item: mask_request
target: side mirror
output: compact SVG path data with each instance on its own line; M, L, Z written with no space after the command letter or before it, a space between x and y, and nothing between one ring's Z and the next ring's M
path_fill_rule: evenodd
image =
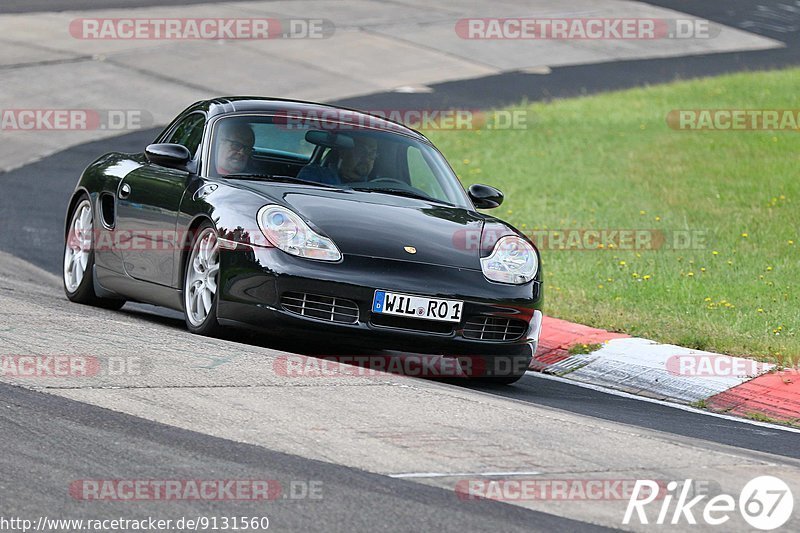
M477 184L472 184L468 190L468 194L476 208L485 209L495 208L501 205L504 199L503 193L497 189L487 185Z
M151 163L165 167L174 168L182 170L186 170L186 165L191 158L191 154L187 148L178 144L163 143L159 144L150 144L145 150L146 157Z

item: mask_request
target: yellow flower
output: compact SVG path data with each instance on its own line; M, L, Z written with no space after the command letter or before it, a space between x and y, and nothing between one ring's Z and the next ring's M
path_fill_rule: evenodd
M715 250L713 252L712 250L712 255L716 256L717 254L718 256L719 252Z
M603 284L599 284L598 283L597 288L601 289L604 288Z
M757 311L758 313L762 313L764 312L763 308L758 308Z
M656 222L661 221L661 217L660 216L656 216L655 219Z
M641 215L645 215L646 213L646 211L642 210L640 210L639 214Z
M609 250L610 249L616 248L615 247L614 243L609 243L608 246Z
M705 303L706 302L710 302L712 299L709 297L705 297L707 298L704 298Z
M633 279L634 278L638 278L638 273L634 272L632 274Z
M742 233L741 236L743 238L748 238L748 233Z
M767 266L766 270L768 271L768 272L773 270L773 267L771 266Z
M694 275L694 273L692 272L688 272L687 275L689 277L693 277Z
M700 270L700 271L704 273L705 271L706 273L706 271L705 267L701 267Z
M788 244L790 245L794 245L794 241L792 240L788 240Z
M652 277L649 275L644 275L643 278L644 280L648 280Z
M733 265L732 260L728 260L727 263L728 265L732 265L732 263Z
M626 261L622 260L623 261L619 261L619 265L621 266L625 266L626 265Z

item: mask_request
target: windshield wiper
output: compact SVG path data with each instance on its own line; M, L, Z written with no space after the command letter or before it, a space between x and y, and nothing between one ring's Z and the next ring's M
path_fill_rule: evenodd
M333 186L328 184L306 180L305 180L290 176L249 173L235 173L221 176L226 179L241 179L267 181L293 183L311 185L329 188L336 188Z
M393 188L383 188L361 187L352 187L352 190L363 192L375 192L418 199L440 203L447 205L453 205L451 204L437 199L422 193L419 193L405 189Z

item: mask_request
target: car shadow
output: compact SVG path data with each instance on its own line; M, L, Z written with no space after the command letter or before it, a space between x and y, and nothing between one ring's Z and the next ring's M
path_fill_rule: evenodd
M220 339L295 354L300 356L324 360L328 366L326 371L359 375L370 375L387 374L413 378L487 392L508 392L512 386L482 382L472 376L480 373L481 367L468 358L459 359L437 355L387 350L378 350L353 343L348 345L309 338L288 340L245 329L227 328ZM142 320L183 331L188 333L182 313L166 308L145 304L129 302L119 312ZM317 363L294 368L296 372L308 372L310 377L316 377L322 367ZM333 368L329 365L336 363L350 366Z

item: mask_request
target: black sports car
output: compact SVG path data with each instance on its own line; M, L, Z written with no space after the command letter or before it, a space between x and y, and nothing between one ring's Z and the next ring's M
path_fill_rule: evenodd
M513 382L524 373L538 343L543 299L539 253L531 241L510 225L476 210L499 206L503 193L484 185L472 185L466 192L440 152L420 133L379 117L331 106L280 99L237 97L200 101L182 112L141 154L108 153L86 168L67 206L64 257L64 288L70 301L119 309L126 300L150 303L183 311L189 331L212 336L226 326L244 326L291 338L317 335L343 344L483 360L478 374L493 381Z

